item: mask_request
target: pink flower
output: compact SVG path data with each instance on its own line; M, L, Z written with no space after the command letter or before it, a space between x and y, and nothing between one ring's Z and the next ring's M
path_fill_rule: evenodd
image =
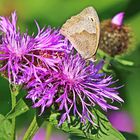
M134 128L134 126L133 121L131 117L128 113L123 111L118 111L120 112L112 112L111 115L110 113L108 117L110 121L114 127L115 128L119 130L119 131L128 132L133 132Z
M113 17L111 23L119 26L122 26L123 22L124 16L125 13L123 12L121 12L119 13Z

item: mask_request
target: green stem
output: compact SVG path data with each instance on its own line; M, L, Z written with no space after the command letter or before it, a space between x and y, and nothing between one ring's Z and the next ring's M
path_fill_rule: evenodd
M46 140L50 140L52 131L52 126L49 122L47 125L46 132Z
M12 132L13 130L12 135L12 140L15 140L15 134L16 122L16 118L14 118L16 117L12 118ZM12 107L13 110L16 104L16 96L15 95L11 93Z
M12 110L13 110L16 104L16 97L17 91L12 89L11 85L9 85L11 94L11 102ZM11 140L15 140L15 133L16 123L16 119L14 116L12 119L12 135Z
M43 122L43 121L38 122L36 116L37 115L35 115L30 125L25 134L23 138L23 140L32 140L33 137L38 130L41 125Z

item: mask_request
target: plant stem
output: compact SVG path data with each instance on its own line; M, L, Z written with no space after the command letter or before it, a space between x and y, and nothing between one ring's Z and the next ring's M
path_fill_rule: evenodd
M16 104L16 97L17 91L13 90L11 86L12 85L9 85L11 94L11 102L12 110L13 110ZM16 119L14 116L12 119L12 136L11 140L15 140L15 133L16 123ZM15 95L15 93L16 93L16 94Z
M25 134L23 138L23 140L31 140L32 136L33 138L34 131L37 131L38 129L36 122L36 117L35 115L30 125Z
M46 140L50 140L52 131L52 126L49 122L47 125L46 132Z
M35 115L30 125L25 134L23 138L23 140L32 140L33 136L34 136L42 124L44 122L42 120L38 121L36 115Z

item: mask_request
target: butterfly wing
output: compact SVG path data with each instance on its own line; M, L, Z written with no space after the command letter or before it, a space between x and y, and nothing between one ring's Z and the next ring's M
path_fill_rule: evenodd
M93 7L89 7L87 8L86 8L79 14L75 16L73 16L68 20L66 22L62 27L60 31L60 33L64 35L64 36L68 38L68 39L77 51L81 54L83 58L88 59L86 58L90 58L95 54L98 47L100 32L100 25L98 16L94 8Z

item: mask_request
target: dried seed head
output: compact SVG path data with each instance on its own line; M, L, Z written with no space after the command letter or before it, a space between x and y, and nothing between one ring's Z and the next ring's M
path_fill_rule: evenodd
M132 36L130 28L124 25L120 26L116 25L117 24L112 24L112 21L110 20L106 20L101 23L101 34L99 48L111 56L120 55L127 52L128 49L130 44L131 44L131 40Z

